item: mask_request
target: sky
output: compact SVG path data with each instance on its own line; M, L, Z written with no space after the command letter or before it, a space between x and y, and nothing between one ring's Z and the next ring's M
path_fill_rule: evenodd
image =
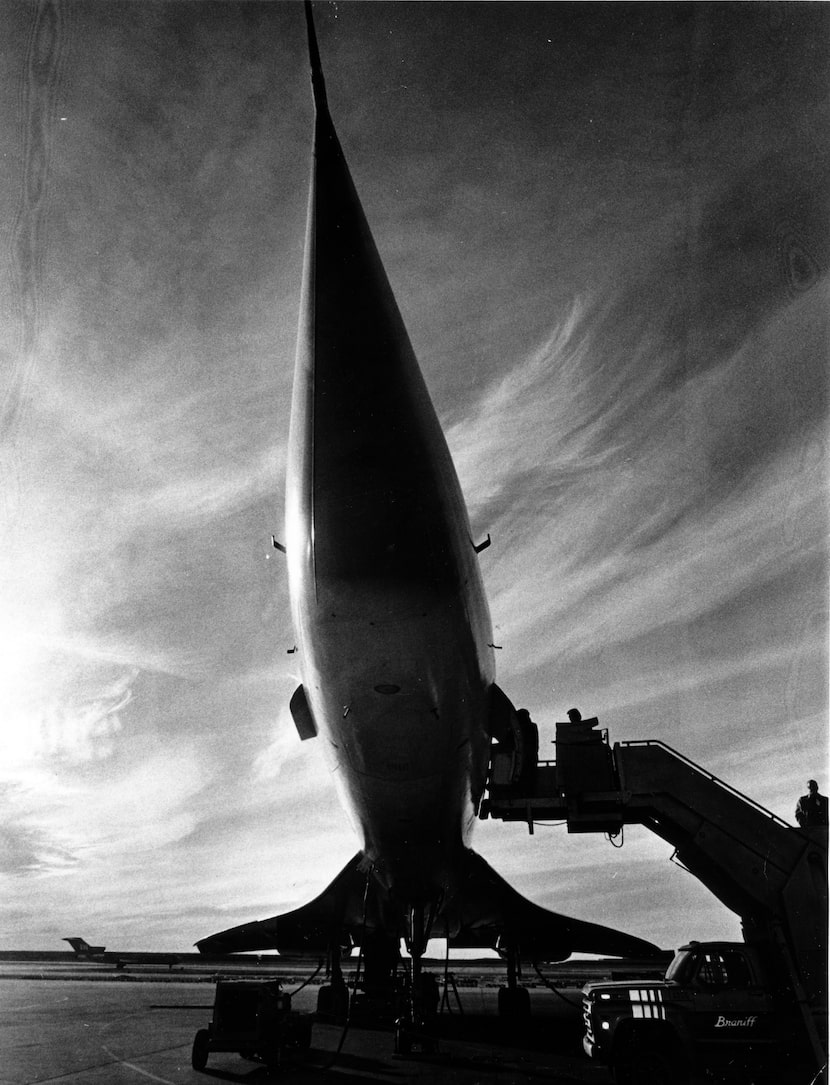
M476 538L493 537L480 559L494 624L499 685L540 723L543 756L569 706L599 717L613 741L660 739L788 821L810 776L828 791L827 705L828 9L822 4L315 3L315 15L332 116L458 469ZM310 165L312 109L301 4L10 0L0 7L0 353L0 949L57 949L72 934L115 949L184 951L211 932L298 906L318 893L357 850L320 750L299 740L286 707L297 682L284 559L269 543L282 529L285 459ZM473 846L520 891L544 906L676 947L690 938L739 937L739 923L645 828L627 827L622 845L552 827L481 822Z

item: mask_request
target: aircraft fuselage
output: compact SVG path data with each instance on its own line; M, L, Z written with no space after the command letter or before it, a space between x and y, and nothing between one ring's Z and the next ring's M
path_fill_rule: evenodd
M484 784L488 755L488 703L494 676L491 625L465 506L450 455L328 116L317 120L315 177L311 190L303 294L293 397L286 500L286 535L292 608L306 700L333 762L338 787L377 874L400 897L415 902L437 898L468 839Z

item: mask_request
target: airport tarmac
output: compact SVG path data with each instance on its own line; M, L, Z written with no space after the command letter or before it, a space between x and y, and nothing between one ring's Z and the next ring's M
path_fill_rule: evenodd
M175 1085L209 1080L247 1083L251 1085L386 1082L392 1085L429 1082L469 1085L531 1083L553 1085L612 1085L611 1073L590 1061L582 1052L581 989L565 965L550 967L559 995L527 976L533 1019L528 1027L509 1026L497 1014L498 985L504 980L498 968L457 968L457 1001L439 1019L437 1053L407 1057L394 1055L392 1029L349 1028L344 1038L342 1027L314 1022L310 1051L304 1061L273 1070L235 1054L211 1053L205 1071L197 1072L190 1067L194 1034L211 1020L216 967L184 965L171 972L156 966L131 966L120 972L111 965L77 961L0 961L0 1085L140 1085L141 1081ZM292 992L310 978L314 966L304 962L282 969L284 990ZM293 1008L309 1015L315 1011L319 977L294 995ZM272 968L233 968L234 975L250 978L273 974ZM806 1085L804 1077L782 1070L775 1085ZM441 969L430 968L440 979Z
M59 1082L63 1085L136 1085L149 1081L176 1085L209 1079L265 1085L270 1081L311 1085L317 1082L450 1082L462 1085L487 1082L510 1083L539 1082L608 1084L609 1074L586 1059L580 1050L579 989L562 989L570 1004L544 988L530 991L535 1022L523 1037L505 1028L496 1011L498 977L485 974L482 986L458 986L461 1008L441 1017L439 1049L435 1055L406 1058L394 1056L392 1031L351 1027L335 1059L343 1029L315 1022L311 1050L304 1063L274 1071L233 1054L211 1053L206 1070L200 1073L191 1069L190 1058L194 1033L210 1021L214 987L210 970L182 973L119 972L89 964L4 964L0 964L0 1084L9 1085ZM310 1014L316 1006L317 986L308 985L294 997L293 1008ZM288 991L298 984L285 982Z

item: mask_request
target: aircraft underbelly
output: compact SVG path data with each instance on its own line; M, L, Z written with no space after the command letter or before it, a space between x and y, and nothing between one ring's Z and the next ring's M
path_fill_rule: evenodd
M409 596L399 609L414 615L391 620L366 600L364 613L374 615L361 621L336 617L339 612L317 607L314 632L305 640L314 646L304 661L304 685L322 737L336 765L339 791L363 836L365 848L373 857L396 852L403 839L410 846L454 842L468 838L484 782L488 749L486 696L492 677L486 645L479 646L470 635L470 626L462 598L440 599Z

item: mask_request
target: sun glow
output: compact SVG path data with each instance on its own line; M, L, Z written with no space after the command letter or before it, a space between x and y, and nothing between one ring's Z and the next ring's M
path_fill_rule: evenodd
M0 770L6 777L54 758L73 763L105 758L112 752L113 738L121 729L120 712L132 699L131 686L137 671L119 666L113 675L111 665L85 661L81 664L62 646L34 631L23 631L24 624L6 620L0 624L0 695L3 701L0 716Z
M41 670L42 650L36 639L23 633L17 623L2 621L0 625L0 693L3 703L3 709L0 715L0 761L5 772L21 767L35 758L42 745L42 729L40 725L37 692L40 686L38 679Z

